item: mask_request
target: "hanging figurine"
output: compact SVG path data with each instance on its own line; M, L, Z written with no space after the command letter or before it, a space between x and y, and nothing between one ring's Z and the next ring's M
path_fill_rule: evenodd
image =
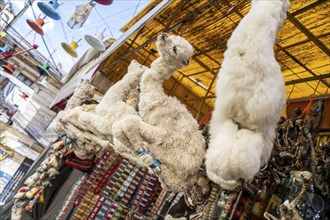
M95 6L95 3L91 2L90 2L83 5L80 5L76 6L75 12L73 13L67 23L70 28L73 29L79 28L83 26L90 14L92 10Z

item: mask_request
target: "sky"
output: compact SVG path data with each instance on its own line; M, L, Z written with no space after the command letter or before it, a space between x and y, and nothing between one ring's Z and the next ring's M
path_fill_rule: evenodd
M72 66L87 49L91 47L84 39L84 35L94 35L96 31L102 32L106 28L104 34L106 39L112 37L117 39L123 34L119 29L129 21L142 9L151 1L149 0L113 0L112 5L103 5L96 3L96 4L87 20L84 24L82 28L76 29L72 29L66 24L70 17L75 12L75 7L91 2L87 0L83 1L73 0L58 0L58 4L63 4L57 9L61 17L61 20L56 20L46 17L45 21L46 23L43 27L44 34L44 39L56 64L61 63L62 67L65 72L68 72ZM17 22L12 25L15 30L28 41L32 44L35 43L39 45L38 51L49 59L50 55L47 51L45 44L43 43L41 35L35 33L26 23L26 19L34 20L33 10L37 17L38 16L44 17L44 15L37 6L37 0L32 4L33 11L30 7ZM74 58L67 54L61 46L61 42L69 43L73 40L78 41L80 38L79 46L76 50L78 58ZM11 0L15 14L24 7L24 0ZM44 0L41 2L48 2L48 0Z

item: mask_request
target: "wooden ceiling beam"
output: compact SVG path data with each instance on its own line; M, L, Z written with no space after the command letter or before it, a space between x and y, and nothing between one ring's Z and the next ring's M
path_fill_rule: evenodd
M201 74L208 72L210 71L207 70L203 70L205 71L202 71L195 73L187 75L185 76L187 77Z
M328 78L330 78L330 73L326 73L328 74L318 75L310 77L303 78L289 81L285 82L285 84L286 86L296 84L305 83L311 81L320 80Z
M283 49L280 45L276 44L277 47L281 50L289 57L298 64L306 70L311 74L314 76L317 76L317 74L316 74L304 64L300 61L298 59L285 49ZM327 86L328 88L329 86L329 85L325 80L321 80L321 82Z
M283 47L283 49L288 49L293 47L298 46L302 44L304 44L312 41L310 40L312 39L306 38L308 39L304 40L288 45ZM320 38L326 37L326 36L330 35L330 32L326 32L328 33L321 34L315 37L319 39Z
M296 16L309 10L314 8L315 7L324 3L328 1L329 0L319 0L303 8L299 9L292 13L290 13L294 16Z
M295 26L311 40L316 45L324 52L329 56L330 56L330 51L328 47L321 41L310 31L297 19L291 14L289 13L287 13L287 17L290 22Z

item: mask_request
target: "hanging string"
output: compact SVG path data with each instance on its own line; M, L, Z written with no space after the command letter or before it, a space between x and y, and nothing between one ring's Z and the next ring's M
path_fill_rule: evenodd
M292 90L291 90L289 95L287 99L288 100L289 100L292 94L296 84L293 84Z
M70 42L68 40L68 37L67 37L65 29L63 23L61 14L59 10L60 9L57 9L59 14L60 14L61 19L60 17L60 19L62 28L66 41L66 42Z
M24 37L20 39L19 43L22 42L23 39L27 39L25 38L33 32L33 30L30 30Z
M60 20L62 28L65 38L66 42L69 43L69 41L66 33L62 19L62 16L59 10L59 7L57 10L60 16ZM71 57L72 62L74 63L74 59Z
M94 8L96 12L100 17L104 23L107 27L109 31L112 38L114 38L114 37L113 33L112 33L110 28L105 20L101 15L96 8L97 7Z
M42 40L45 46L48 53L49 54L54 66L56 69L57 70L58 70L57 67L57 66L48 47L48 46L43 36L41 35ZM32 10L34 18L35 18L36 21L37 19L35 12L33 8L33 7L32 3L30 6ZM60 77L62 77L62 74L59 70L58 73L59 71ZM30 2L31 4L31 1Z
M319 80L317 85L314 91L313 95L315 95L316 92L318 92L320 95L321 93L317 91L317 90L321 81L322 80Z
M139 0L139 1L134 11L132 18L134 17L140 4L141 0Z
M36 35L38 33L35 32L33 40L33 45L35 43Z

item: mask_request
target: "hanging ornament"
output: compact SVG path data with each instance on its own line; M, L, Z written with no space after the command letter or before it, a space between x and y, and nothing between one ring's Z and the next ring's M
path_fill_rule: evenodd
M40 75L38 80L37 83L39 86L45 89L47 89L49 87L49 83L48 83L47 79L49 75L49 71L50 67L48 63L46 63L41 66L37 66L37 68L39 72Z
M5 37L6 36L6 32L2 30L0 32L0 37Z
M40 76L49 76L49 71L50 67L48 63L46 63L41 66L37 66L37 68L39 72Z
M72 15L67 23L70 28L73 29L82 27L85 22L90 14L92 10L95 5L95 3L90 2L83 5L76 6L75 12Z
M8 59L8 58L17 56L27 52L31 50L36 49L39 47L37 44L33 44L32 47L25 50L20 51L16 53L15 54L15 50L17 46L18 45L15 45L7 51L5 51L0 53L3 57L4 59Z
M35 21L34 21L30 19L28 19L26 20L29 26L37 33L41 35L45 35L44 34L42 27L44 24L45 23L43 19L41 18L39 18Z
M73 41L69 44L68 44L64 42L61 43L61 45L66 52L71 55L71 56L76 58L77 56L77 54L75 50L78 46L78 44L81 39L80 39L76 42L77 41Z
M97 32L96 31L95 36L87 35L84 36L85 39L88 44L94 48L99 51L103 51L105 50L105 46L103 42L104 35L103 34L106 29L105 29L100 33L101 32Z
M7 43L2 47L0 47L0 51L3 52L9 51L10 49L10 47L8 43Z
M1 66L5 72L9 74L13 74L13 72L15 68L13 64L9 63L7 65L3 65Z
M55 10L60 6L57 1L58 0L52 0L47 3L43 2L38 2L37 5L42 12L47 16L55 20L60 20L60 17L57 11Z
M95 0L95 2L96 2L103 5L111 5L113 2L113 0Z

